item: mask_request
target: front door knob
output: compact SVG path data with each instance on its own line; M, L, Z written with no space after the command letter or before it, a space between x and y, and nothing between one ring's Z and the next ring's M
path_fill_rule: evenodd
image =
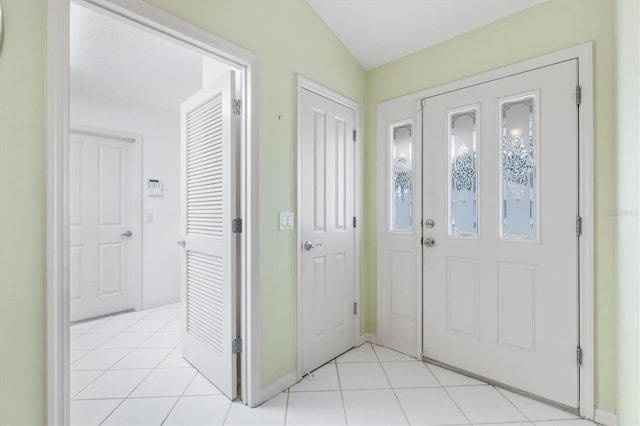
M424 240L424 245L427 247L433 247L435 244L435 240L433 238L429 237Z

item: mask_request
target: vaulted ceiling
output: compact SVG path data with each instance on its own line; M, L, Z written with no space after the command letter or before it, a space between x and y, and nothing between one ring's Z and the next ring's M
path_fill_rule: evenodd
M546 0L307 0L310 5L366 69L371 69L409 54L439 43L541 3Z

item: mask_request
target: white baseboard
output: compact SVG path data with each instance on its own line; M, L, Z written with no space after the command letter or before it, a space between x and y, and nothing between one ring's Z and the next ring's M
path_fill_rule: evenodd
M615 413L610 412L598 409L596 409L595 414L594 421L605 426L618 426L617 417Z
M377 339L376 335L372 334L364 334L360 336L359 346L367 342L369 342L375 344L376 344Z
M259 405L271 399L281 393L285 390L297 383L297 375L295 372L291 372L280 378L266 388L263 389Z

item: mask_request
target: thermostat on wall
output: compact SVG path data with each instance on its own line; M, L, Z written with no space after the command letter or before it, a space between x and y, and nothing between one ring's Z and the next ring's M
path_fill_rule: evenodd
M152 196L162 196L163 194L163 186L161 182L157 179L148 179L147 182L147 195Z

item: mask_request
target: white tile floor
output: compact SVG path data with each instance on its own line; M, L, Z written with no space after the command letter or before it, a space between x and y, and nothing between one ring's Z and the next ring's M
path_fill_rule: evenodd
M432 365L426 364L389 349L369 344L355 348L304 378L301 382L259 407L251 410L237 401L231 402L181 357L179 305L166 306L82 323L71 326L71 419L73 425L308 425L438 425L499 424L575 426L593 424L560 410Z

